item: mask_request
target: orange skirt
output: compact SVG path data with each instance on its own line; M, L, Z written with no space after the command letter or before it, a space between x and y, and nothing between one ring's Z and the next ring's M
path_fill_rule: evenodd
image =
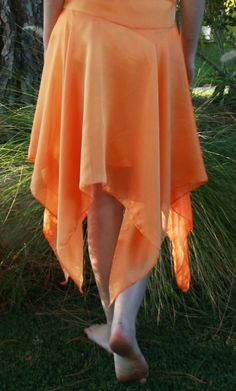
M65 284L71 277L83 293L83 239L82 224L94 199L93 183L102 183L103 189L122 203L125 208L124 216L113 259L109 285L111 304L120 292L147 274L157 264L162 243L166 235L170 239L176 280L181 291L188 291L190 284L188 237L193 228L193 219L190 192L208 181L195 121L179 33L175 20L176 5L174 0L66 0L51 34L46 54L28 151L28 160L34 163L30 188L33 195L44 207L43 231L65 274Z

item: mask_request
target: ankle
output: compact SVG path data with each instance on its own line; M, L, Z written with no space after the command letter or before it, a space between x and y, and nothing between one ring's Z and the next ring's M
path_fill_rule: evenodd
M118 320L114 320L113 318L112 327L111 325L112 332L118 329L121 329L124 333L129 334L136 335L136 329L135 324L136 323L125 320L125 321L120 319Z
M105 315L106 321L108 325L109 326L111 327L113 319L113 308L108 308L108 304L104 301L102 303L103 310Z

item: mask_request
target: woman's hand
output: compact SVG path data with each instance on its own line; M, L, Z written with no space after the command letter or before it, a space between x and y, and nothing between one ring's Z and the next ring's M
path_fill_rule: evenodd
M185 62L187 74L189 85L190 87L194 79L195 75L195 59L193 58L185 58Z
M47 49L50 36L51 35L47 35L46 37L45 30L43 36L43 40L44 56L44 60L45 58Z
M44 59L45 61L47 47L45 45L44 48Z
M45 40L43 37L43 41L44 55L44 59L45 59L47 47L48 45L48 40Z
M182 45L185 61L188 79L190 86L193 81L195 72L195 60L200 32L203 17L205 6L205 0L180 0L181 22L181 39Z
M43 34L44 54L44 59L46 52L50 36L54 26L62 10L63 6L64 0L44 0L43 5Z

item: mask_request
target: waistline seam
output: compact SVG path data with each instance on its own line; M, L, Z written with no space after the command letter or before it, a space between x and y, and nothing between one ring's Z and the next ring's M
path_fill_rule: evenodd
M105 17L92 14L76 9L65 6L62 8L65 10L67 10L80 13L97 19L101 19L108 22L133 29L150 30L167 30L172 28L176 26L176 25L175 21L172 25L164 27L138 27L121 23L118 22L110 19L105 18Z

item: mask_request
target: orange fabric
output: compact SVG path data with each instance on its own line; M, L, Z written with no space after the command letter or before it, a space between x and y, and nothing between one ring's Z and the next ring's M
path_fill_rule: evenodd
M193 228L193 222L190 192L208 181L203 159L193 111L179 34L175 21L175 0L67 0L51 34L43 69L27 159L35 164L30 187L33 195L44 207L43 231L64 272L66 281L70 276L83 292L83 246L82 223L93 200L93 184L101 182L105 191L117 198L126 208L113 260L109 288L112 303L119 293L142 277L154 267L159 257L161 245L166 235L171 239L175 274L177 283L184 292L190 288L190 273L187 237Z

